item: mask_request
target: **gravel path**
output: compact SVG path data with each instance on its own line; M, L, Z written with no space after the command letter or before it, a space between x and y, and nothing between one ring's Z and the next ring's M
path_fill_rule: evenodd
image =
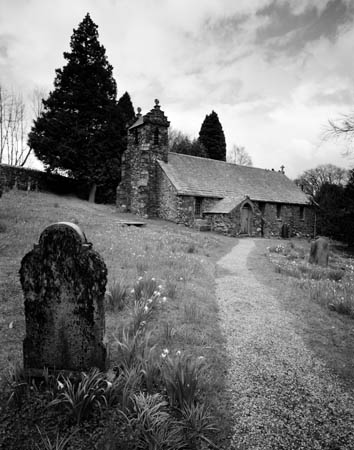
M346 450L354 449L354 399L353 392L346 392L340 382L312 352L294 327L291 312L283 310L278 300L282 293L260 283L253 273L249 263L250 252L256 250L254 239L241 239L231 252L218 262L217 295L220 311L221 324L227 340L227 351L231 360L227 378L234 427L230 444L226 449L313 450L317 449Z

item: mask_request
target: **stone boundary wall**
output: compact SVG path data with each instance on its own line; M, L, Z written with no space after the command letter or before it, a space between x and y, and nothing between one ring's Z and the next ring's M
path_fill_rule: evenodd
M38 170L4 164L0 164L0 193L8 191L12 189L17 189L31 191L45 191L61 195L66 195L70 194L78 196L79 198L86 199L88 198L88 187L82 184L73 179L56 174L52 174Z

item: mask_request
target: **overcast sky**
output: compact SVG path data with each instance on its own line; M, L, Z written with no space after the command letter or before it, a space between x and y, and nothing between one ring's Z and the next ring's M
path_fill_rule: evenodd
M0 84L29 96L35 87L52 89L56 69L64 66L63 52L69 50L70 37L88 11L98 27L100 43L106 48L108 60L113 66L119 97L128 90L136 109L139 105L146 114L153 106L157 97L173 128L178 129L193 137L197 137L205 115L214 110L218 115L224 131L228 149L235 145L244 146L257 167L278 169L283 163L287 175L293 178L305 170L324 163L332 163L344 167L354 167L354 160L342 156L345 147L343 143L332 141L323 142L322 135L329 120L354 110L354 0L101 0L0 0Z

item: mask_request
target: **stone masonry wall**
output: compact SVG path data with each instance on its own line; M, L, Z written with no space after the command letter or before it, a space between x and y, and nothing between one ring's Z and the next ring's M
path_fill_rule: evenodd
M159 212L159 186L158 173L159 169L157 159L167 161L168 145L168 129L169 123L163 112L160 108L158 100L155 100L155 107L143 117L138 116L137 126L132 126L128 132L128 142L127 149L123 157L122 172L122 180L117 190L117 206L120 211L129 211L144 217L157 217Z
M295 205L285 204L281 205L280 218L277 217L277 205L273 203L266 203L265 205L263 214L264 222L263 228L264 232L264 237L280 236L282 227L284 224L288 225L290 231L290 235L298 235L311 236L314 232L314 209L308 206L304 206L304 218L302 219L300 215L300 205ZM261 235L261 214L259 204L255 203L254 225L254 229L257 233L257 235Z
M281 236L281 231L284 224L288 225L291 236L313 236L314 232L314 210L308 206L304 206L304 214L302 219L300 213L300 205L281 205L281 213L279 219L277 216L277 205L274 203L265 203L262 205L257 202L252 202L254 207L252 223L252 236L275 237ZM211 230L232 236L236 236L240 234L241 215L240 207L236 207L230 214L204 214L211 227Z
M178 223L179 218L179 214L178 214L180 202L175 188L169 180L159 165L158 170L158 176L159 190L158 194L159 202L158 217L163 218L161 219L172 221Z

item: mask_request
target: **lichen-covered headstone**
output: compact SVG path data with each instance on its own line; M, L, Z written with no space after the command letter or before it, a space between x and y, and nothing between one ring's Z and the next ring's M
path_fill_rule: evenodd
M41 234L38 245L21 260L20 278L25 300L26 336L23 343L24 369L33 373L46 367L53 370L85 371L94 366L104 371L106 364L106 351L103 341L105 325L104 298L107 275L106 265L100 255L92 249L92 245L88 243L84 234L78 226L72 223L61 222L49 226Z
M327 267L328 266L329 252L329 244L327 239L322 237L320 237L311 243L309 259L309 263L315 264Z

